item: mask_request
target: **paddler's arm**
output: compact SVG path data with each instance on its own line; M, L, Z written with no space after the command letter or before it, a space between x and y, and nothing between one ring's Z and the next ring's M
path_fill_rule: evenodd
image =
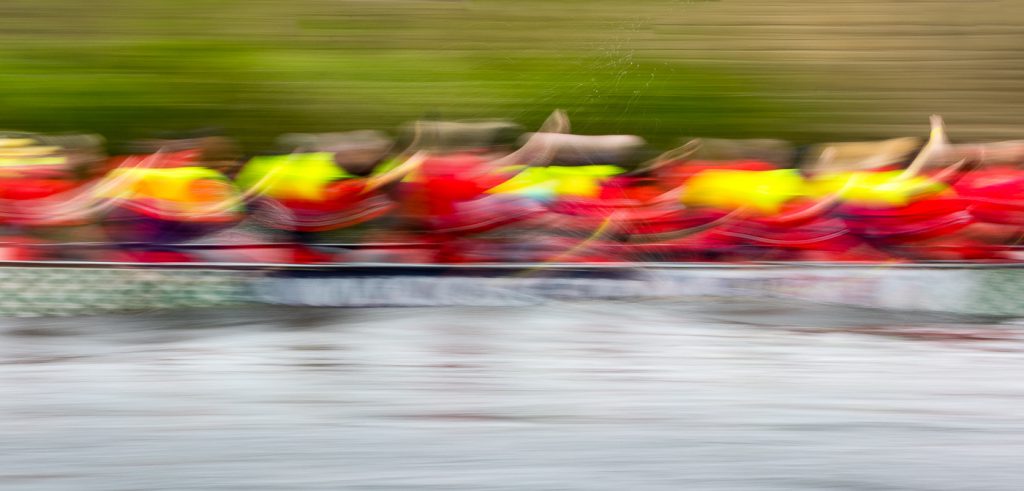
M389 167L379 174L373 174L368 178L364 187L361 193L366 193L371 192L393 182L400 180L420 167L427 157L427 153L423 150L416 150L423 145L422 143L424 131L423 127L418 121L414 128L414 132L412 140L407 148L394 159L387 161L384 165ZM400 163L395 164L395 161L401 158L401 155L407 155L415 150L416 152Z
M680 160L687 160L701 148L702 142L699 138L695 138L676 148L667 151L659 155L653 159L639 166L634 170L628 173L627 176L637 176L646 174L660 169Z
M902 179L908 179L917 176L924 168L933 156L944 154L949 146L949 142L945 132L943 119L938 115L932 115L930 118L931 129L929 139L914 159L904 171L900 177Z
M549 139L551 134L564 134L569 132L571 128L567 114L562 110L555 110L544 122L538 132L532 134L526 142L517 150L503 157L490 161L487 166L494 169L498 169L513 166L523 165L528 166L550 164L556 148L551 143Z
M381 174L368 178L363 190L364 193L373 191L388 184L399 180L418 169L428 157L427 151L418 151L403 162Z

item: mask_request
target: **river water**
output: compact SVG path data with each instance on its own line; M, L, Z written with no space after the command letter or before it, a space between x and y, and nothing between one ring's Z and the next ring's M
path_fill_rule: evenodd
M5 319L0 325L0 490L776 490L1018 490L1024 488L1024 322L914 316L832 308L748 303L660 303L578 302L522 308L295 309L270 307L62 319Z

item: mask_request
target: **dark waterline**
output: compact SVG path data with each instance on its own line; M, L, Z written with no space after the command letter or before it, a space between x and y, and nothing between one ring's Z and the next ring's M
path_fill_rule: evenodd
M527 308L307 309L262 308L62 319L0 320L0 488L16 490L349 489L372 490L678 490L683 489L1018 490L1024 486L1024 400L1022 324L1006 321L897 315L850 309L758 304L560 303Z

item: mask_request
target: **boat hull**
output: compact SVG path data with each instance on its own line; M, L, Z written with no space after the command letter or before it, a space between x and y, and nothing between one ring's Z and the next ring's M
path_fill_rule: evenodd
M842 263L717 265L709 264L553 264L511 265L348 264L314 265L248 264L166 264L43 262L10 262L0 268L0 316L79 315L142 310L260 304L330 307L495 306L527 306L556 301L708 301L782 300L908 312L923 312L1004 317L1024 316L1024 268L1016 265L938 264L846 264Z

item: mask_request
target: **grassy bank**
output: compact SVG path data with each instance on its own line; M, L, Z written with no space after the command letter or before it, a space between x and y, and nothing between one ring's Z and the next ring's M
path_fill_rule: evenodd
M983 6L968 12L935 12L879 2L842 3L825 10L813 2L610 1L310 0L280 1L105 0L5 0L0 13L0 127L41 131L90 131L103 133L113 144L162 132L213 126L241 139L250 150L266 150L276 134L294 131L327 131L366 128L388 129L425 114L449 118L513 118L528 127L536 126L554 107L567 109L580 133L639 133L661 147L690 135L782 137L802 141L925 133L926 114L935 111L979 135L1011 135L1018 116L1019 96L1004 60L1017 58L1020 49L1003 43L1015 34L994 23L985 37L958 38L949 23L996 7Z

